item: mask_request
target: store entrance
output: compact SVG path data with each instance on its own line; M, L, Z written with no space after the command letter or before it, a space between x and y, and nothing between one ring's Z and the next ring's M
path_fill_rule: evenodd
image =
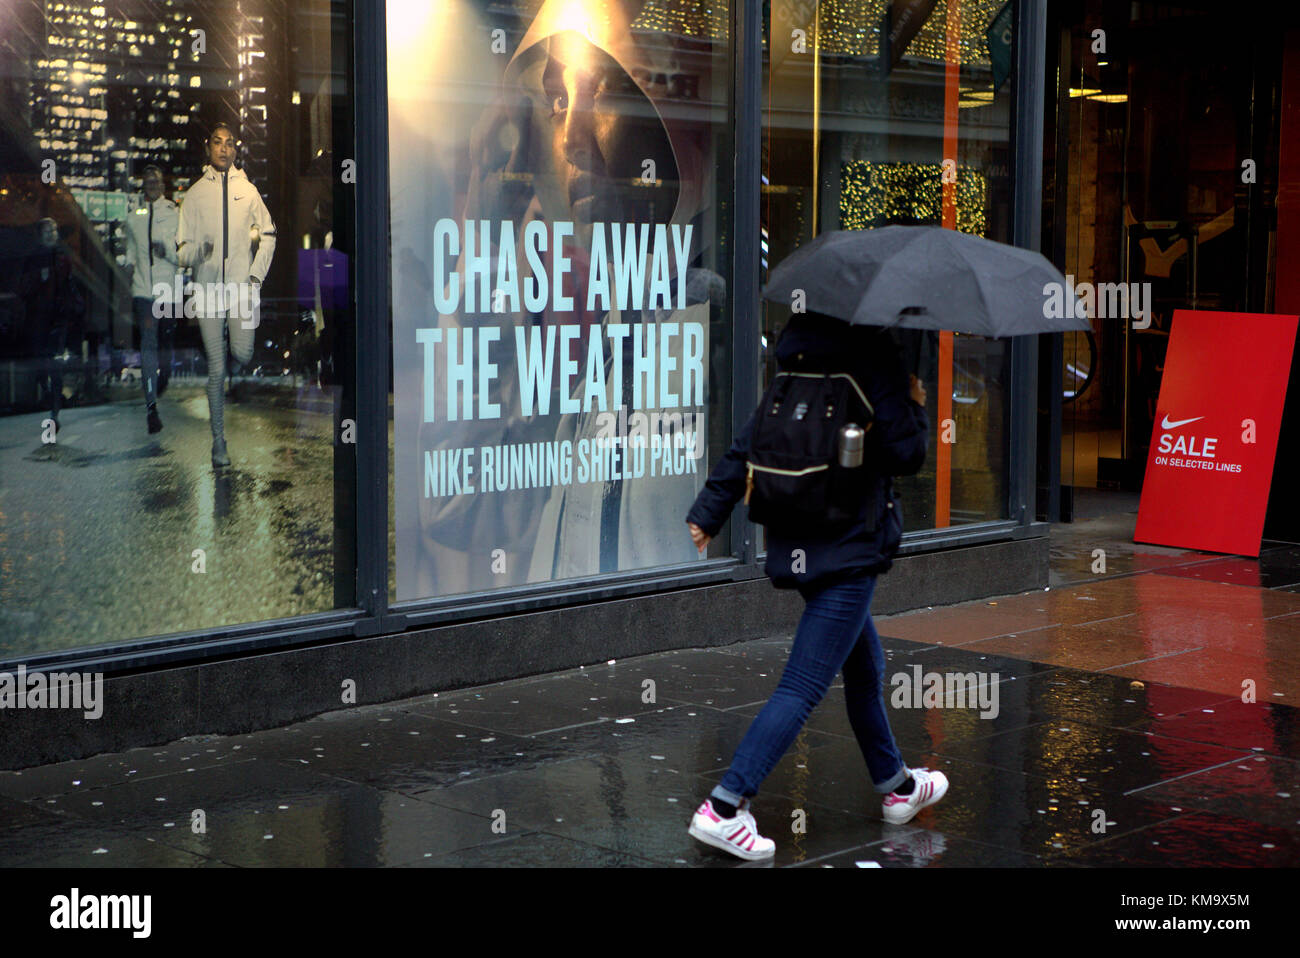
M1226 2L1140 3L1078 0L1050 6L1047 76L1058 84L1046 118L1043 249L1073 282L1091 318L1092 332L1060 336L1042 352L1039 516L1064 521L1112 512L1136 511L1149 446L1172 316L1179 309L1279 312L1275 296L1278 236L1279 136L1290 110L1300 114L1300 104L1286 104L1282 95L1289 23L1267 22L1268 16L1240 17L1240 7Z

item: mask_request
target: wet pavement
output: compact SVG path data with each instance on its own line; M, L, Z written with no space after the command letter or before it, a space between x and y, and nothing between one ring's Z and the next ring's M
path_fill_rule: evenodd
M56 443L42 443L42 412L0 418L0 658L296 615L333 608L333 461L331 399L317 389L249 386L245 402L226 405L225 426L232 467L214 472L206 395L198 381L174 383L158 403L164 430L149 436L139 387L113 387L112 402L63 410ZM202 572L197 571L195 550L203 550Z
M232 737L203 737L65 764L0 774L0 865L244 867L259 866L980 867L1297 866L1300 860L1300 609L1300 551L1269 548L1258 562L1124 544L1130 515L1055 528L1053 535L1054 586L1049 590L881 618L890 676L973 673L996 698L982 702L892 703L891 720L905 761L943 770L952 784L946 798L903 827L884 824L845 713L842 687L837 682L753 803L759 827L778 844L774 863L744 863L693 841L685 831L692 811L721 776L748 726L779 678L791 639L781 636L714 649L671 652L377 706L357 706L285 728ZM1107 549L1107 572L1093 572L1093 549Z

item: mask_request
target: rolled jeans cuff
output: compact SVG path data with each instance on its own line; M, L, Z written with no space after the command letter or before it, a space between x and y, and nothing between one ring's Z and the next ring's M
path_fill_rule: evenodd
M877 784L873 783L874 789L881 794L888 794L892 792L900 785L907 780L909 773L908 768L904 765L897 773L885 782Z
M719 799L731 805L739 807L744 800L744 797L729 790L718 784L711 793L711 797Z

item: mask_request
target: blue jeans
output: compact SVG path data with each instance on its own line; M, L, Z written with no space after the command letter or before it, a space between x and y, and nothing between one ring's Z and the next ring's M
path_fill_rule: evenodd
M848 715L876 792L887 794L906 780L908 774L893 738L883 697L885 656L869 612L876 579L873 575L823 586L799 589L806 603L783 675L775 692L751 725L719 787L711 794L732 804L756 794L761 783L793 743L813 709L821 701L837 673L843 671Z

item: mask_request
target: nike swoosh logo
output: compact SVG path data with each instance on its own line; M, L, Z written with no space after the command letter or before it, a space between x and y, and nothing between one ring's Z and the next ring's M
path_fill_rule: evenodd
M1171 421L1166 413L1162 423L1162 428L1167 430L1198 421L1204 417L1197 417L1175 421Z

